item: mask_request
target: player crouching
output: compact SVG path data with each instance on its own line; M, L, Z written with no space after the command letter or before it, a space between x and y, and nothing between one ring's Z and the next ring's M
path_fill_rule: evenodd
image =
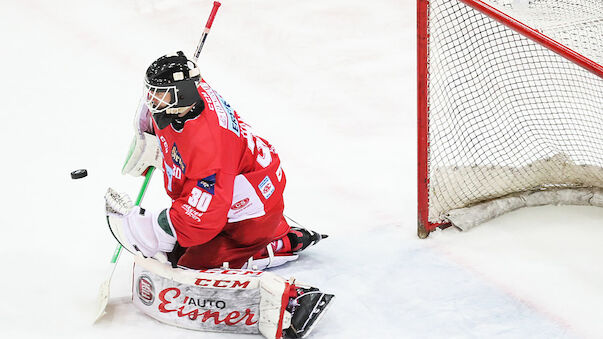
M261 333L269 338L280 338L284 334L290 337L303 337L308 335L335 296L261 270L297 259L297 253L327 237L301 227L290 227L283 215L283 195L286 179L277 151L267 140L256 135L227 102L202 79L195 63L187 59L182 52L158 58L147 70L145 78L145 97L137 112L135 120L135 138L122 172L136 176L142 175L151 167L163 168L165 189L173 204L168 208L156 211L147 211L133 204L127 195L109 188L105 197L107 217L111 231L123 247L135 254L134 289L134 303L145 313L161 321L177 326L201 330L242 333ZM236 269L218 269L225 264Z

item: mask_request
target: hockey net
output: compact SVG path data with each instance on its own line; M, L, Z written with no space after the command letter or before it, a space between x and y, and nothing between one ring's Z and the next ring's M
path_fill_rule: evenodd
M418 6L419 198L419 236L425 236L438 226L451 223L463 229L469 228L498 215L520 207L549 204L587 204L603 206L603 65L603 0L418 0Z

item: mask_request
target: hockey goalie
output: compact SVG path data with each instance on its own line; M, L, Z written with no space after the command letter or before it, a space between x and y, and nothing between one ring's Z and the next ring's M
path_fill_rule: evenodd
M286 179L277 151L268 141L256 135L226 101L204 81L196 64L180 52L158 58L148 68L145 75L145 94L135 117L135 137L122 173L140 177L151 167L162 168L165 190L172 201L171 206L155 211L135 206L128 195L109 188L105 196L107 219L112 233L122 246L135 255L133 300L135 305L145 313L165 323L192 329L236 333L260 333L270 338L307 336L324 313L334 296L311 286L284 279L266 270L298 258L298 253L315 244L327 236L296 225L291 227L283 215L283 195Z

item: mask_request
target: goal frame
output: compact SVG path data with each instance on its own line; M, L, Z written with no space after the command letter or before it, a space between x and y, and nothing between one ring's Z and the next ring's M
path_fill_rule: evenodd
M450 222L438 223L429 223L429 213L428 209L429 203L429 132L429 49L429 10L430 0L417 0L417 100L418 108L417 112L418 134L418 164L417 168L418 182L418 222L417 233L420 238L426 238L430 232L438 228L444 228L450 226ZM568 47L543 34L537 30L518 20L479 0L457 0L460 2L482 13L513 30L602 78L603 78L603 66Z

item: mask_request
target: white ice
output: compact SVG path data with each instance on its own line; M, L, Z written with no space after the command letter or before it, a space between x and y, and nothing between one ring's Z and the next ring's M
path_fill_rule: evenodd
M602 209L591 207L543 207L517 211L464 233L451 229L435 232L426 241L416 238L415 3L409 0L360 1L356 0L270 0L244 1L224 0L199 61L204 76L260 133L278 147L287 174L286 213L303 224L332 235L329 239L304 253L299 261L275 271L316 285L338 297L311 337L315 338L603 338ZM211 0L165 1L5 0L0 2L0 32L1 144L3 150L0 255L4 262L0 280L0 338L234 338L238 336L185 330L161 324L139 313L130 302L131 258L123 254L114 277L108 315L92 326L97 291L115 246L104 219L103 194L108 185L135 195L143 180L119 174L132 134L131 122L142 88L142 74L150 62L160 55L180 49L192 54L211 6ZM156 174L142 206L156 209L168 204L160 179ZM69 171L88 168L89 177L71 181Z

